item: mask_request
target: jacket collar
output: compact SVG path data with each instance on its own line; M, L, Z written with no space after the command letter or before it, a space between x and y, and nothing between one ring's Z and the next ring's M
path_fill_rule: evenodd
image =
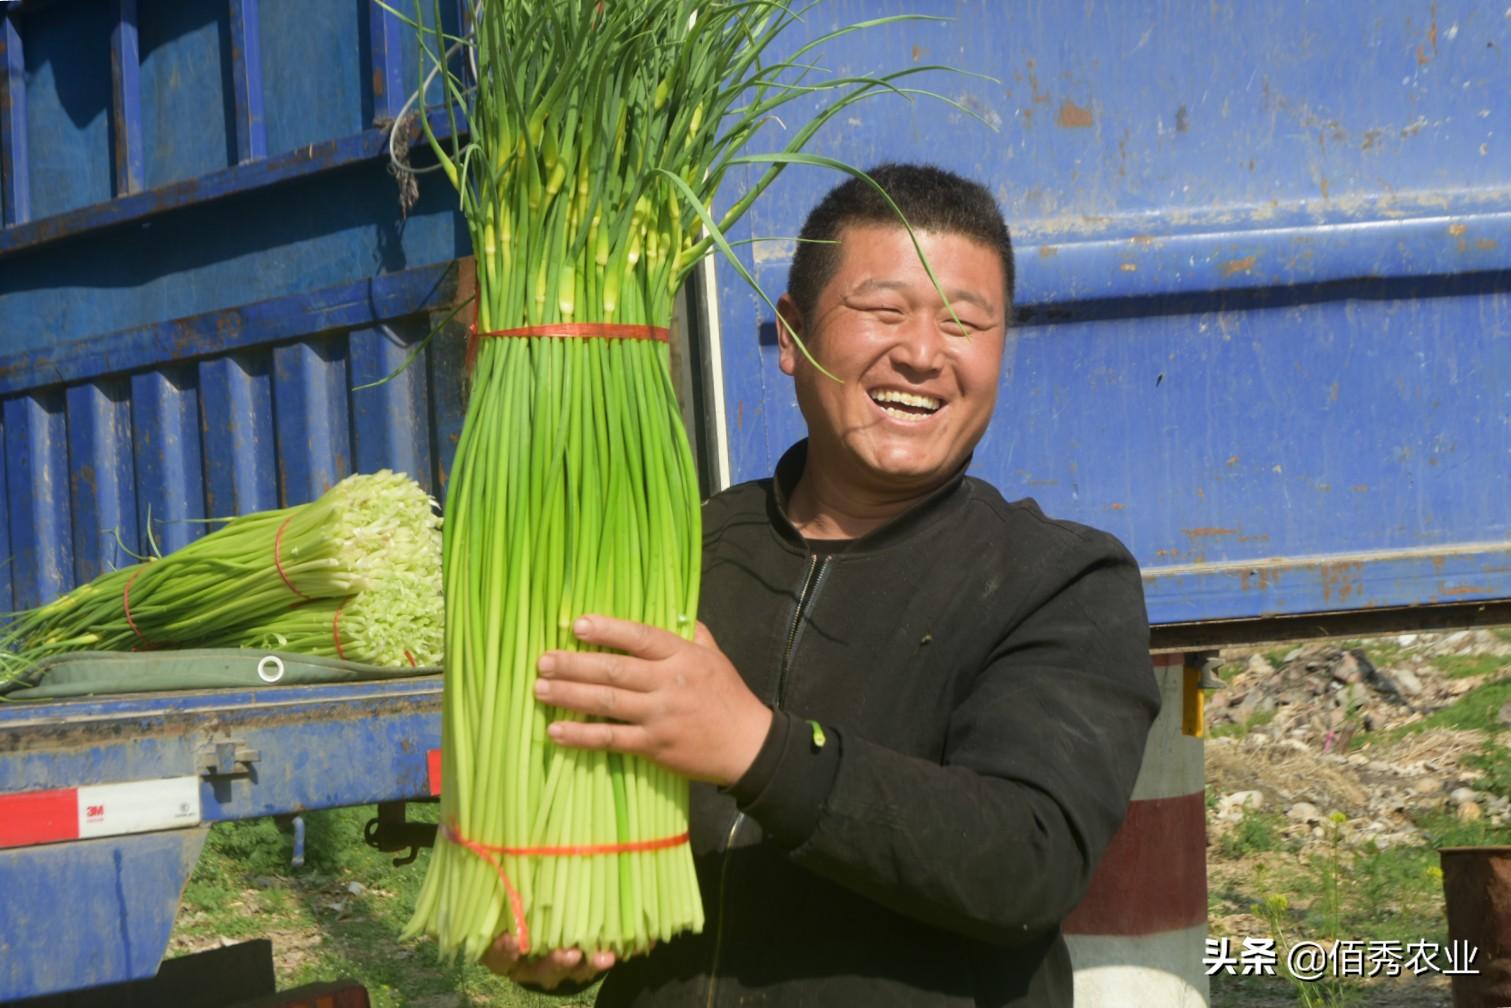
M904 541L942 521L963 506L971 494L965 475L972 459L968 456L957 470L944 484L904 513L854 541L838 556L849 556L872 553ZM773 477L768 483L767 510L772 529L779 539L795 551L808 553L807 542L787 518L787 503L806 466L808 440L804 439L791 446L778 461Z

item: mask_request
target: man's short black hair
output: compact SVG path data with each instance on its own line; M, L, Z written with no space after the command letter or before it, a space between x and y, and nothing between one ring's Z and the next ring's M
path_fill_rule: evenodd
M1011 314L1015 274L1010 232L991 193L980 184L931 165L887 163L866 172L889 194L913 230L964 236L998 252L1005 271L1007 312ZM854 176L831 190L806 218L789 271L788 293L805 318L810 317L819 295L838 269L841 248L833 243L846 225L900 224L896 212L868 182Z

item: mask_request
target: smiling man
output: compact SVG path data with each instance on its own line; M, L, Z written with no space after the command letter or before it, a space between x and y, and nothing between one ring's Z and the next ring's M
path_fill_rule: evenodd
M1070 1006L1071 968L1060 928L1123 816L1157 704L1138 569L1124 548L1104 532L1047 518L1032 501L1009 502L965 469L993 414L1011 313L1014 268L1008 230L985 188L932 167L890 164L872 172L911 223L919 245L870 186L851 180L830 193L806 222L781 311L780 368L792 377L809 436L783 456L773 478L733 487L706 503L702 621L696 641L593 614L577 621L578 637L617 653L549 653L541 659L540 698L606 720L552 725L557 744L640 753L693 779L692 838L708 925L613 967L600 992L599 1005ZM521 962L505 934L487 960L498 971L545 986L591 977L613 958L569 949Z

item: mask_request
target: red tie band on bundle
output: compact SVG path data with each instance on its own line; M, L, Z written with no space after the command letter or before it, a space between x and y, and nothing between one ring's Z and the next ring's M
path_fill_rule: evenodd
M123 609L126 621L133 632L141 643L140 647L134 647L133 650L144 650L151 649L155 646L146 639L136 624L131 612L130 600L129 596L132 585L144 568L138 568L130 576L126 582L123 591Z
M521 897L505 873L502 861L503 856L529 857L584 856L625 853L648 852L672 848L688 842L690 833L685 832L672 836L643 841L605 844L521 847L487 845L465 838L451 826L444 825L441 832L445 838L474 853L495 868L509 898L520 956L527 955L530 949L529 934Z
M603 323L562 323L551 325L528 326L510 329L479 332L475 319L469 328L469 337L464 362L464 373L471 373L481 339L521 337L634 339L669 342L669 330L664 327L646 325Z
M283 582L293 593L301 598L310 599L307 595L298 589L290 580L283 568L281 562L281 542L288 523L292 520L292 514L280 524L275 536L274 551L275 568Z
M345 660L345 657L340 635L339 626L339 621L341 614L349 598L342 601L337 607L333 615L332 622L332 633L336 654L339 659Z

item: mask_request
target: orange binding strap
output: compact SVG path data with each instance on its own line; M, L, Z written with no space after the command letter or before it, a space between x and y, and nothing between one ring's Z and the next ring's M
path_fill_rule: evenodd
M521 337L631 339L669 342L669 329L659 326L606 323L562 323L551 325L531 326L484 332L478 332L475 320L469 330L470 334L464 361L464 370L470 374L474 364L481 339Z
M280 524L275 535L274 552L275 569L284 583L293 593L301 598L309 599L312 598L299 590L291 581L284 570L281 563L281 542L288 523L292 520L292 514Z
M129 577L123 588L123 609L126 621L133 632L141 643L140 647L134 647L133 650L153 649L155 646L145 638L138 627L131 613L130 596L131 587L144 568L138 568Z
M446 839L474 853L495 868L509 898L520 955L527 955L530 949L529 933L521 897L505 873L502 862L502 856L582 856L653 851L672 848L688 842L690 835L686 832L672 836L643 841L607 844L524 847L488 845L466 839L450 825L444 825L441 832Z

